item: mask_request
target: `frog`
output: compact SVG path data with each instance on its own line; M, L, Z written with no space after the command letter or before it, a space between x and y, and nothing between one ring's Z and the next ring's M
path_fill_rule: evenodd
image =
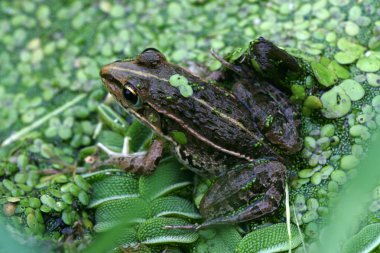
M165 143L169 146L171 151L183 165L201 177L212 180L213 184L202 198L199 209L204 221L200 224L196 224L191 228L200 229L217 225L234 224L262 218L276 211L281 204L287 172L286 166L291 157L298 153L302 147L297 107L289 101L289 95L283 85L286 77L301 71L295 58L269 41L261 37L251 43L247 50L233 59L223 58L213 51L211 53L223 66L217 74L206 77L197 75L182 67L168 61L165 55L155 48L146 48L135 58L115 61L102 67L100 73L102 81L107 90L125 110L151 129L157 137L153 141L148 151L130 154L113 152L100 143L100 148L109 154L108 162L117 165L135 173L148 174L153 172L165 149ZM192 88L190 93L183 93L177 82ZM232 84L230 89L217 84L223 82Z

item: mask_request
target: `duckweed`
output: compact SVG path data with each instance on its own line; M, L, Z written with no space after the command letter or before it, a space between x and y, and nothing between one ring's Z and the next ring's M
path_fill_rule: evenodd
M308 223L309 223L318 219L319 215L318 214L315 210L311 210L306 212L302 215L302 222L307 224Z
M335 193L339 191L339 187L338 183L334 181L330 181L328 184L328 187L327 188L329 192L329 197L330 195L330 193Z
M341 87L337 86L336 86L324 93L321 97L322 105L323 103L322 114L327 118L339 118L347 114L351 109L351 101L349 97Z
M380 70L380 61L377 57L373 56L364 57L361 57L358 61L356 65L357 67L358 68L364 72L375 72Z
M29 197L29 201L28 199L30 207L35 208L39 208L41 206L41 202L40 199L34 197L30 198Z
M357 82L356 81L351 79L346 79L348 80L344 80L341 84L340 82L339 87L341 87L349 97L350 97L351 101L355 101L359 100L365 95L365 91L363 87Z
M335 126L332 124L328 124L324 125L321 129L321 137L333 137L333 136L335 132Z
M342 79L345 79L350 78L351 74L350 73L345 67L341 66L338 62L333 60L328 66L328 68L332 70L336 75L338 77Z
M309 198L307 201L307 209L311 211L312 210L317 210L319 206L318 200L315 198Z
M366 48L359 44L355 43L350 39L345 37L343 37L338 40L337 45L338 48L343 51L351 51L351 53L357 56L359 56L363 54L365 52Z
M376 112L380 113L380 95L375 96L372 100L372 103L371 103Z
M340 167L344 170L349 170L355 168L359 163L360 162L358 158L353 155L346 155L341 158Z
M316 147L316 141L313 137L309 136L307 136L306 138L305 136L304 142L304 146L309 149L315 149Z
M367 77L368 84L374 87L379 87L380 85L380 75L375 74L371 73L369 73L368 72Z
M318 235L318 225L316 223L312 222L310 223L308 223L305 227L305 235L309 237L310 238L316 238Z
M311 177L314 173L315 172L311 169L305 169L301 170L298 174L298 176L301 178L307 178Z
M352 155L353 155L358 158L361 158L364 154L364 150L362 146L357 144L353 144L351 149Z
M347 181L347 177L345 172L342 170L336 170L331 173L331 179L340 185L342 185Z
M322 103L320 99L318 97L311 95L306 98L304 102L304 106L313 110L317 109L321 109L322 107Z
M184 85L188 85L188 80L184 76L177 74L173 75L172 75L169 80L170 84L175 87L179 87Z
M189 85L181 85L183 86L179 86L179 90L181 95L184 97L189 97L193 95L193 90L191 86Z
M323 167L322 168L320 172L321 174L321 179L323 180L328 179L331 174L334 170L334 167L330 165L327 165Z
M349 52L337 52L334 56L334 58L338 63L343 64L349 64L354 62L358 57L355 55Z
M316 174L315 172L311 178L310 182L315 185L319 185L321 183L322 179L322 173L320 172L316 172Z
M373 50L379 50L380 48L380 35L378 35L373 37L369 40L368 45L368 47Z
M380 125L379 104L376 98L372 100L373 113L364 109L370 98L379 94L378 56L380 24L376 20L376 4L363 1L331 0L311 3L297 1L291 5L274 1L263 4L259 1L254 1L241 12L240 3L231 5L228 11L221 11L219 1L211 1L206 4L190 2L173 3L167 8L152 8L153 4L130 3L128 9L120 3L101 1L97 4L70 3L58 4L58 11L49 3L26 3L18 8L17 2L1 2L4 17L0 21L3 29L15 32L0 37L2 64L2 85L0 92L2 104L0 134L3 138L24 124L31 124L64 100L72 98L71 93L89 93L101 85L98 76L99 65L116 58L131 56L151 45L156 46L170 58L181 65L187 66L197 62L218 69L221 64L216 61L208 61L208 50L213 46L222 56L233 47L242 45L246 41L262 35L283 47L303 51L312 62L321 59L314 71L321 86L316 88L311 72L307 84L294 83L296 103L303 103L303 125L307 129L316 125L330 123L310 135L302 155L308 171L299 172L309 177L293 180L292 186L298 187L299 192L308 196L307 205L316 197L321 206L340 189L339 173L347 171L342 166L347 159L344 155L341 162L342 148L358 159L365 153L366 143L376 125ZM86 169L79 160L73 160L79 148L94 144L97 134L110 127L105 123L100 123L94 132L98 120L94 113L105 94L104 89L96 99L91 93L88 100L57 116L58 123L43 125L26 138L29 145L26 155L19 155L17 174L0 170L0 175L8 180L0 188L12 202L2 205L14 208L13 215L24 215L24 224L31 232L44 222L39 209L43 210L45 218L60 217L65 225L71 225L79 219L78 212L65 209L88 202L87 198L89 186L84 186L69 173L64 177L40 181L39 169L45 169L44 159L48 159L48 167L60 172L68 170L78 161L79 173ZM337 78L354 80L356 87L341 87L349 101L340 101L346 97L335 90L335 97L327 95L338 81ZM307 237L314 238L317 232L316 221L302 226ZM137 27L136 20L145 20L144 11L155 9L153 17L150 21ZM182 96L191 96L193 91L188 83L177 86ZM57 205L52 208L40 202L41 195L50 195ZM55 38L49 31L61 31L61 25L67 23L73 29ZM30 155L32 159L39 159L34 172L28 171L28 166L34 162L24 158ZM329 210L323 206L311 209L321 216ZM225 36L233 25L242 31L229 36ZM339 118L337 122L321 118L318 111L332 119ZM34 33L37 27L44 28L46 33ZM53 163L56 158L62 159L64 165ZM336 179L328 186L320 180L331 180ZM128 126L126 122L119 132L123 134ZM64 241L60 232L50 232ZM87 19L88 13L93 13L91 21ZM72 124L65 119L70 117L74 118ZM13 55L9 52L20 52L19 56ZM49 191L50 187L55 187L58 191ZM43 149L36 138L43 142ZM300 220L303 213L296 213ZM344 117L352 110L352 116ZM86 40L90 33L92 41ZM263 8L268 3L272 8ZM347 129L341 129L349 122ZM341 163L342 168L334 170ZM211 11L217 15L208 15ZM92 29L95 23L98 29ZM219 32L210 34L210 30ZM70 191L71 185L77 185Z
M367 140L370 136L369 130L366 126L357 124L359 125L352 125L354 126L350 127L349 132L352 137L359 137L364 140Z
M355 23L354 22L348 21L345 26L345 32L350 36L354 36L358 35L359 31L360 31L359 26Z
M311 64L312 69L317 79L320 84L326 87L328 87L334 84L337 80L335 73L326 67L319 63L314 61Z

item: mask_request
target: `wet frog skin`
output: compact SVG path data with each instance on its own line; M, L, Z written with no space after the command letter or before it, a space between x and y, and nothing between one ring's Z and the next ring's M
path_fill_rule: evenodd
M281 202L286 174L285 157L297 153L302 147L298 130L298 122L295 109L288 99L286 94L270 82L270 76L276 76L274 83L279 86L289 73L297 73L297 63L291 56L265 39L261 38L252 42L249 49L234 61L227 61L215 54L216 58L225 66L216 82L221 80L233 83L232 91L225 90L214 84L215 80L205 80L166 60L165 56L156 49L150 48L143 51L136 59L116 62L103 66L100 73L104 86L126 110L151 128L158 136L147 153L120 155L115 154L108 160L134 172L148 173L153 170L162 153L164 141L171 143L173 152L183 164L196 173L204 177L215 178L215 182L202 199L200 211L206 222L196 228L201 228L216 224L237 223L261 217L276 210ZM191 86L193 92L190 96L182 94L179 88L170 81L173 76L186 80ZM268 68L274 73L269 75Z

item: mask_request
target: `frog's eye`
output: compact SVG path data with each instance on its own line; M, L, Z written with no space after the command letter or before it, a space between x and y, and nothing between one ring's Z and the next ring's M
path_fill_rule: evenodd
M134 88L131 86L126 86L123 90L123 95L126 100L134 106L139 106L141 104L140 99Z
M160 64L165 61L166 61L166 58L165 57L161 52L154 48L147 48L141 53L137 60L137 63L141 65L149 66L150 67L154 67Z

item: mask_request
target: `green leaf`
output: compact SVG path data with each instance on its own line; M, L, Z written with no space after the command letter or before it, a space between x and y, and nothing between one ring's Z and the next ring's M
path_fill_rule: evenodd
M152 216L158 217L165 216L177 216L185 218L197 219L201 219L201 216L195 207L194 204L187 200L176 196L169 196L167 197L162 197L152 201L151 206L152 212Z
M95 231L100 232L108 229L119 224L121 220L130 224L142 222L143 221L150 217L150 211L149 206L147 202L140 198L127 198L125 199L119 199L106 202L101 204L96 210L95 215L96 223L95 227Z
M358 233L354 236L347 242L345 244L343 247L343 252L346 253L368 253L370 252L377 247L380 243L380 223L374 223L376 224L371 224L366 226Z
M136 120L134 120L131 125L130 125L126 134L126 135L130 137L129 144L129 151L132 152L136 152L140 150L144 147L144 145L146 142L151 140L152 134L151 129L146 126L140 122Z
M93 183L92 186L93 190L92 197L91 201L88 207L92 208L97 206L104 202L111 200L126 198L132 198L138 196L138 180L133 177L132 174L127 174L123 175L114 175L106 177L100 180Z
M268 253L286 251L294 248L301 244L302 240L302 236L295 225L291 225L291 234L292 236L291 245L289 245L289 238L286 223L279 223L266 227L260 228L246 235L243 239L239 244L237 248L237 253L243 253L264 252Z
M110 107L104 104L101 104L97 107L99 118L103 123L109 127L114 131L122 135L127 131L128 123Z
M98 138L98 142L102 143L103 144L112 150L117 151L121 150L121 149L123 145L123 136L115 132L104 130L103 132L102 130Z
M152 218L141 224L138 230L138 238L141 243L150 245L153 244L182 243L192 243L196 241L199 237L198 233L193 230L177 229L165 229L164 226L180 226L193 225L183 220L175 218L169 218L160 217L156 218Z
M332 85L337 81L337 77L335 73L331 70L319 63L314 61L314 62L311 63L311 66L315 76L320 84L326 87L328 87Z
M91 244L83 251L86 253L100 253L107 252L113 248L118 247L121 245L127 245L131 243L137 242L136 231L130 228L125 227L129 225L127 221L124 220L111 229L104 233L99 234L93 239Z
M149 176L144 176L140 177L139 184L139 188L141 197L147 200L152 200L165 195L171 192L191 184L192 180L191 174L187 171L181 170L182 166L174 157L170 157L161 162L158 166L153 174Z

